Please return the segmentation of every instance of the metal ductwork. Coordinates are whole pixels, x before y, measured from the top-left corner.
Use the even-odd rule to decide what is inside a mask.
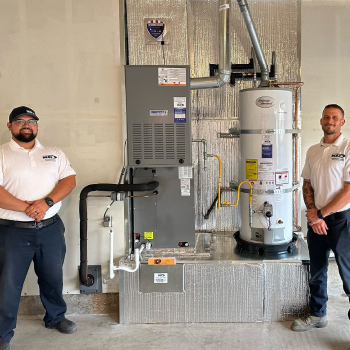
[[[252,44],[260,67],[261,73],[261,80],[260,87],[264,87],[269,86],[269,73],[267,63],[258,38],[254,24],[251,17],[248,5],[246,0],[237,0],[239,6],[249,34],[251,39]]]
[[[227,84],[230,78],[231,71],[230,54],[230,46],[229,23],[229,16],[230,0],[220,0],[219,13],[219,70],[216,76],[210,77],[192,78],[190,84],[191,89],[202,89],[219,88]]]
[[[230,38],[229,17],[230,0],[220,0],[219,11],[219,72],[213,77],[191,78],[191,89],[202,89],[219,88],[225,85],[229,81],[231,72],[230,51]],[[239,6],[247,29],[254,49],[261,73],[261,80],[260,87],[264,87],[269,86],[269,72],[265,57],[260,44],[253,21],[251,17],[248,5],[246,0],[237,0]]]

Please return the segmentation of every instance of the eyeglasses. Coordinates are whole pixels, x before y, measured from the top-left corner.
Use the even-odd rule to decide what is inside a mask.
[[[38,121],[33,119],[27,120],[28,121],[21,119],[17,119],[12,122],[16,123],[18,125],[22,125],[22,126],[26,124],[26,123],[31,126],[33,126],[37,125]]]

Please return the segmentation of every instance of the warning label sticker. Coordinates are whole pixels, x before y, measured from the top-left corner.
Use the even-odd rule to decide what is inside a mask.
[[[190,166],[186,167],[179,167],[178,169],[179,179],[185,178],[192,179],[193,177],[192,171],[192,167]]]
[[[265,145],[271,145],[272,143],[272,135],[262,135],[262,144]]]
[[[258,160],[256,159],[246,159],[246,179],[257,180],[258,178]]]
[[[153,239],[153,232],[144,232],[144,238],[149,240]]]
[[[160,68],[159,66],[158,71],[158,85],[163,86],[186,86],[186,68]]]
[[[279,185],[288,184],[289,182],[289,172],[287,171],[284,171],[280,172],[276,172],[276,184]]]
[[[273,181],[258,181],[257,184],[257,189],[266,191],[267,190],[275,190],[276,188],[275,182]]]
[[[176,259],[174,258],[149,258],[148,261],[148,265],[175,265],[176,263]]]
[[[182,196],[190,196],[191,193],[190,188],[190,179],[184,178],[182,178],[181,180],[180,178],[181,195]]]
[[[274,177],[275,173],[273,172],[260,172],[258,173],[259,177],[259,180],[273,181],[275,180]]]
[[[273,161],[263,160],[265,161],[260,161],[259,164],[259,172],[263,172],[265,171],[272,172],[273,170],[273,165],[274,165]]]

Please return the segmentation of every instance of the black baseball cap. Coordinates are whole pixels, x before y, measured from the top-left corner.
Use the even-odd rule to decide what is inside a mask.
[[[9,116],[9,122],[11,122],[15,119],[19,117],[24,115],[32,117],[36,120],[39,120],[35,113],[31,108],[25,106],[21,106],[13,109]]]

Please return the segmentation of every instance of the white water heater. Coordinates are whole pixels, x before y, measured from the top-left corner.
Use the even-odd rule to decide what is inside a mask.
[[[239,237],[246,242],[263,246],[274,246],[287,244],[293,240],[293,204],[292,200],[293,184],[293,150],[292,137],[293,133],[292,98],[292,90],[272,86],[271,88],[254,88],[241,90],[239,99],[240,103],[241,143],[241,162],[240,181],[248,181],[252,184],[253,190],[251,211],[249,208],[249,187],[246,183],[241,186],[241,195],[240,205],[242,225]]]

